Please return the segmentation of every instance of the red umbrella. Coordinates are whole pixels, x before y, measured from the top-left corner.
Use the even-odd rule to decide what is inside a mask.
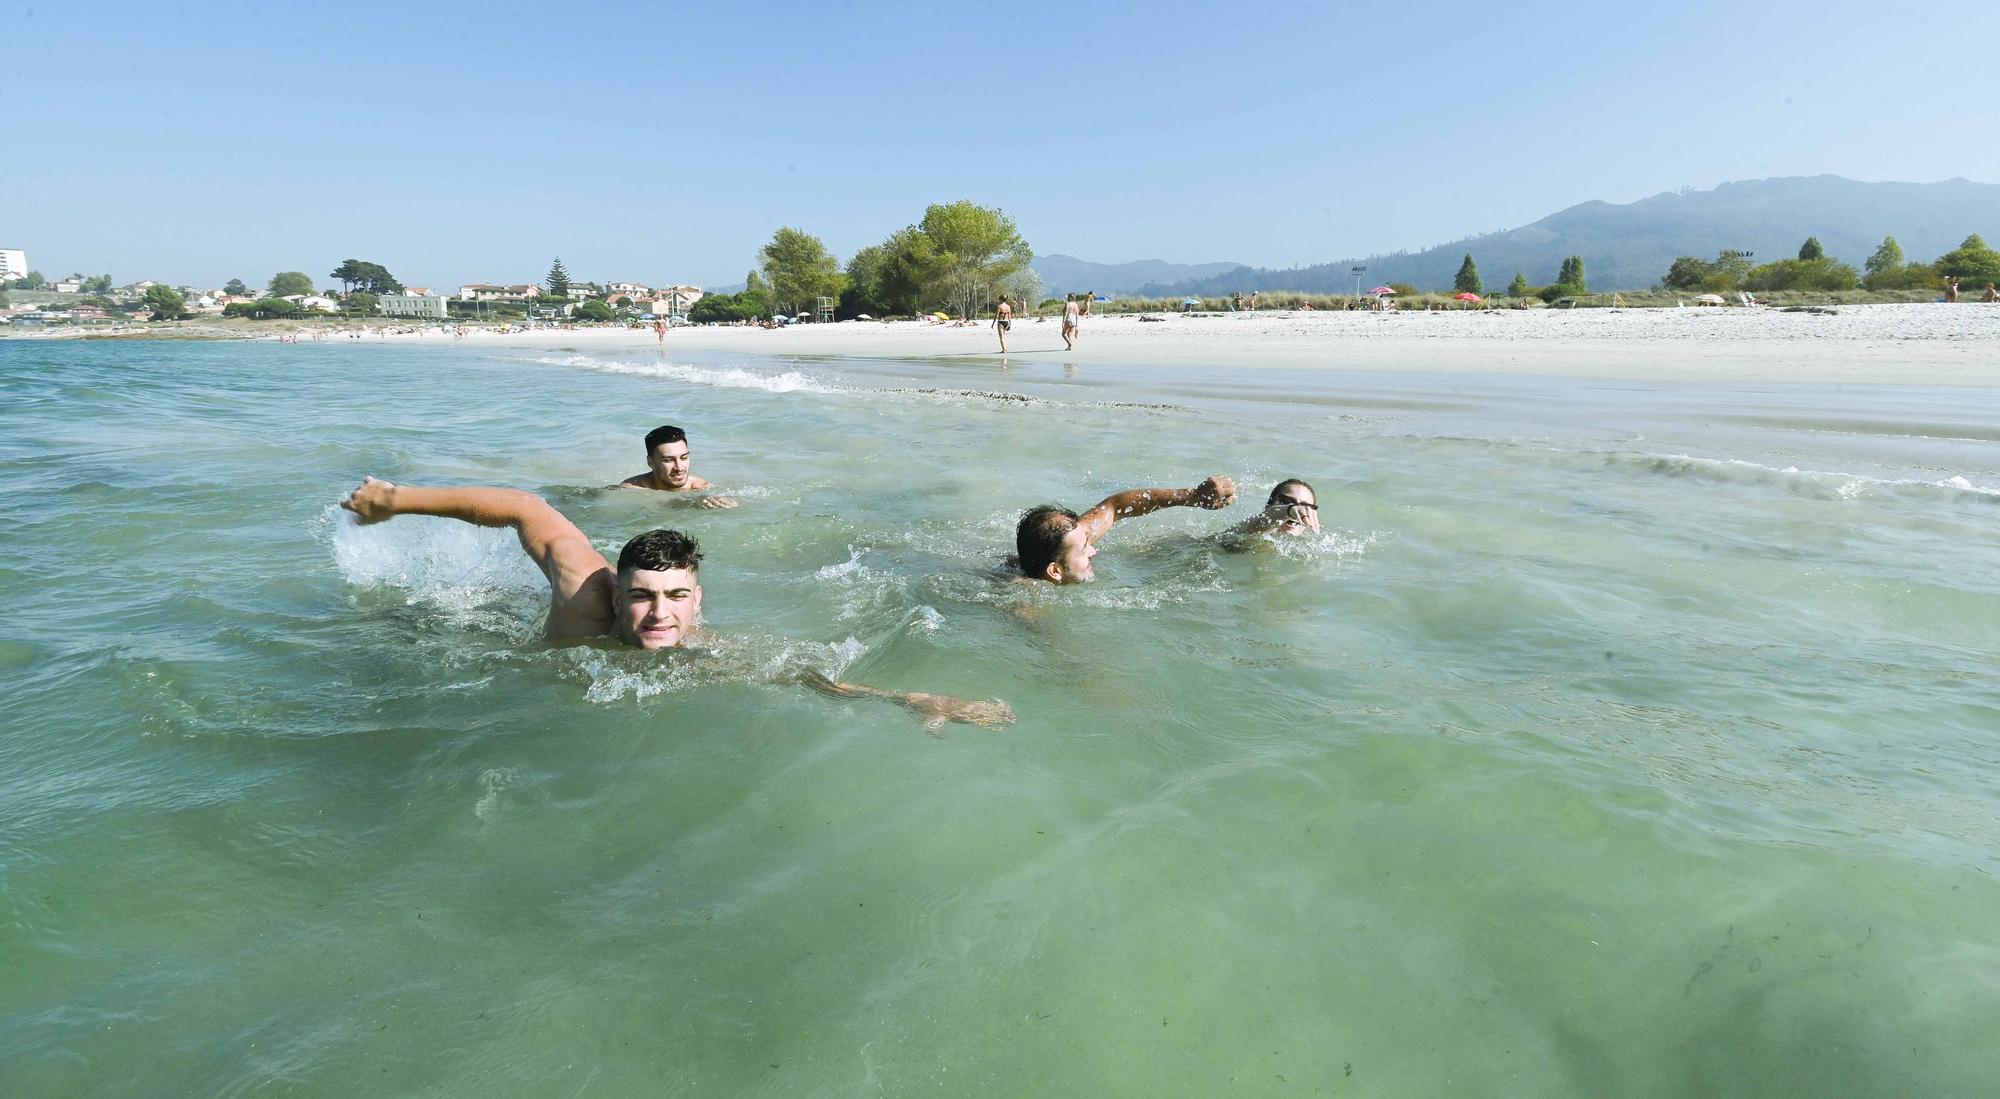
[[[1479,302],[1483,300],[1480,295],[1468,292],[1462,292],[1454,296],[1457,300],[1471,302]]]
[[[1393,288],[1385,285],[1376,287],[1369,291],[1370,294],[1377,295],[1393,295],[1397,293]]]

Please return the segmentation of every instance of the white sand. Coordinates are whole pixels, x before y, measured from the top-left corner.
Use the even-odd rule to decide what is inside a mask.
[[[1058,321],[1018,320],[1009,336],[1010,356],[1029,361],[1189,364],[1409,372],[1544,374],[1622,379],[1846,383],[1986,386],[2000,384],[2000,305],[1957,304],[1841,306],[1837,315],[1780,312],[1772,309],[1600,309],[1388,314],[1274,311],[1185,317],[1171,314],[1157,324],[1122,315],[1087,317],[1076,351],[1063,351]],[[667,350],[870,358],[999,356],[991,327],[963,328],[911,322],[848,322],[778,329],[688,327],[668,330]],[[651,330],[578,329],[468,337],[469,344],[659,352]]]

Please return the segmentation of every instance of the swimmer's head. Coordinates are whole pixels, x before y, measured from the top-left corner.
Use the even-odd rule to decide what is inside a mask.
[[[617,564],[614,601],[614,631],[620,641],[645,649],[669,648],[683,644],[696,626],[701,599],[698,571],[701,555],[697,541],[678,531],[657,528],[631,539],[621,551]]]
[[[663,425],[648,433],[645,438],[646,460],[658,483],[672,489],[680,489],[688,486],[691,476],[691,455],[684,431],[677,426]]]
[[[1279,533],[1290,534],[1318,533],[1321,529],[1317,511],[1316,495],[1310,484],[1298,479],[1287,479],[1277,484],[1270,492],[1261,520]]]
[[[1017,528],[1017,560],[1024,575],[1034,579],[1044,579],[1058,584],[1086,582],[1095,577],[1091,561],[1097,548],[1089,542],[1086,530],[1078,524],[1079,517],[1075,512],[1052,505],[1044,505],[1032,509],[1023,516]]]

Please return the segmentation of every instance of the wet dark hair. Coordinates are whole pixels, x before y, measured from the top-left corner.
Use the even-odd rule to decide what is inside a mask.
[[[1017,560],[1025,576],[1038,578],[1044,576],[1048,565],[1056,561],[1061,551],[1063,538],[1076,524],[1079,517],[1075,512],[1053,505],[1042,505],[1029,510],[1021,519],[1017,528],[1016,543]]]
[[[685,431],[676,426],[664,425],[654,429],[645,436],[644,442],[646,453],[650,457],[654,449],[660,445],[686,441]]]
[[[1315,502],[1317,498],[1316,492],[1311,485],[1302,480],[1296,478],[1283,480],[1273,487],[1270,494],[1267,498],[1266,507],[1277,501],[1280,495],[1293,486],[1303,488],[1312,495]]]
[[[701,554],[698,541],[678,531],[667,529],[653,529],[633,538],[622,548],[617,564],[617,572],[621,574],[634,570],[663,571],[678,569],[698,571]]]

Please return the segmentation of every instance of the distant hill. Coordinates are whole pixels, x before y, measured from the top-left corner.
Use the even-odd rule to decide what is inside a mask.
[[[1806,237],[1817,235],[1829,255],[1859,268],[1886,235],[1894,235],[1910,260],[1929,260],[1958,246],[1971,232],[2000,237],[2000,186],[1955,179],[1935,183],[1861,182],[1825,175],[1724,183],[1712,190],[1663,193],[1622,206],[1596,200],[1573,206],[1521,228],[1465,239],[1417,252],[1352,258],[1296,269],[1237,268],[1217,274],[1151,282],[1136,291],[1149,297],[1283,289],[1325,293],[1354,292],[1352,265],[1366,263],[1365,285],[1404,281],[1424,290],[1449,290],[1464,256],[1471,253],[1489,291],[1504,287],[1518,270],[1536,285],[1552,282],[1565,256],[1582,255],[1591,290],[1646,288],[1658,283],[1675,257],[1686,254],[1710,260],[1723,248],[1753,251],[1756,263],[1795,256]]]
[[[1045,292],[1054,295],[1075,291],[1095,290],[1100,292],[1128,294],[1149,283],[1164,283],[1205,278],[1241,268],[1242,264],[1231,262],[1192,264],[1178,264],[1160,260],[1144,260],[1115,264],[1095,263],[1060,254],[1034,257],[1031,266],[1043,281]]]

